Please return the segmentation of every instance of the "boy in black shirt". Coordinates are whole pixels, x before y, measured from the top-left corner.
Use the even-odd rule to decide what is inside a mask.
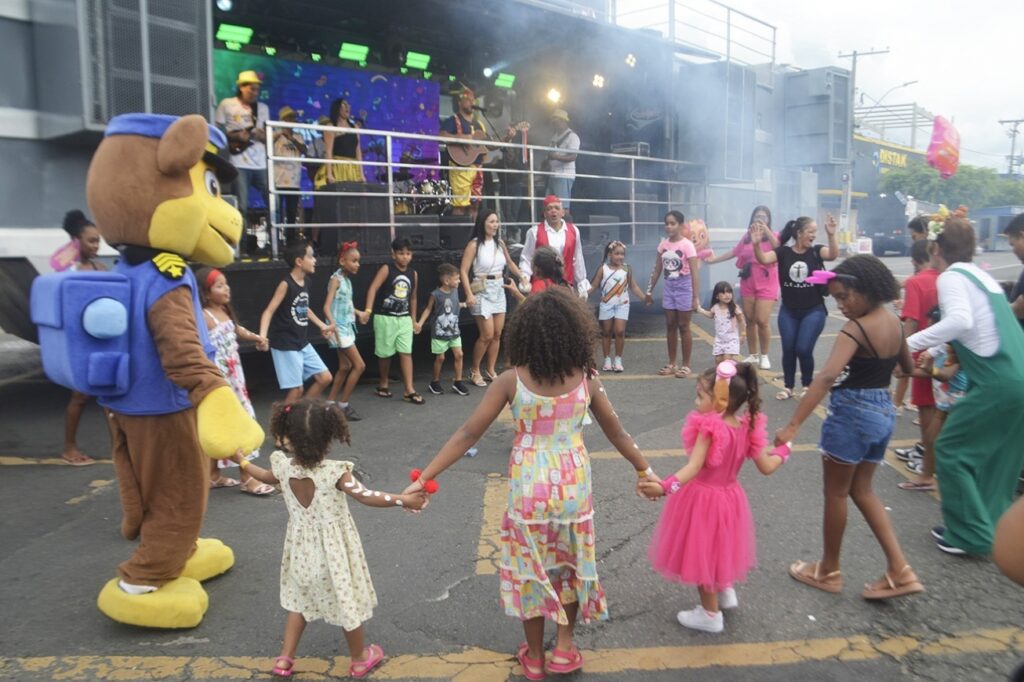
[[[418,325],[413,324],[417,311],[417,297],[418,275],[410,266],[413,254],[410,239],[397,237],[392,243],[392,257],[394,262],[380,267],[367,291],[367,303],[373,302],[373,326],[375,338],[375,355],[379,358],[380,378],[376,392],[379,397],[390,398],[392,394],[389,389],[389,373],[392,355],[398,354],[404,387],[403,400],[420,406],[425,401],[415,390],[413,383],[412,342],[414,331],[419,332]]]

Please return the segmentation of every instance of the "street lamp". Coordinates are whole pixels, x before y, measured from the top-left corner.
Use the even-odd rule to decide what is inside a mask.
[[[860,113],[862,118],[875,109],[879,107],[884,99],[895,90],[910,86],[919,82],[918,80],[912,80],[892,87],[883,94],[879,99],[875,101],[874,105],[865,112]]]

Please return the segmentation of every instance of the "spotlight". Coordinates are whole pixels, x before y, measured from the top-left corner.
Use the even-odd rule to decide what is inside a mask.
[[[603,76],[599,74],[595,74],[593,77],[592,84],[595,87],[600,88],[604,88],[605,80]]]
[[[625,59],[625,63],[631,68],[634,68],[637,63],[637,59],[635,55],[631,53],[628,53]]]
[[[232,0],[216,0],[216,5],[219,10],[224,12],[228,12],[232,10],[233,6]]]
[[[264,49],[265,53],[269,56],[275,56],[277,51],[275,47],[269,46],[265,46]]]
[[[485,78],[489,78],[493,75],[493,70],[489,67],[487,67],[483,69],[483,74]]]
[[[561,93],[555,88],[551,88],[547,93],[547,99],[554,103],[558,103],[561,99]]]

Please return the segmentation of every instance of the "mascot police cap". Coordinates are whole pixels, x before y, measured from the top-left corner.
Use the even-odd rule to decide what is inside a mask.
[[[104,136],[123,135],[136,135],[159,139],[175,121],[180,120],[178,116],[159,114],[148,114],[134,113],[115,116],[108,123]],[[231,163],[212,152],[207,151],[202,158],[214,167],[219,180],[225,183],[232,182],[237,176],[237,170]],[[227,145],[227,139],[225,135],[220,129],[208,124],[209,134],[209,142],[218,150],[223,150]]]

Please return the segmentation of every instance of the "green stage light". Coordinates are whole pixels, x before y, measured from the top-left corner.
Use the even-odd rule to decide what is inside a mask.
[[[254,32],[252,28],[224,23],[220,23],[218,27],[216,39],[223,42],[235,42],[243,45],[249,43]]]
[[[455,82],[457,79],[458,78],[454,75],[449,75],[448,79],[450,83],[451,82]]]
[[[319,53],[311,53],[311,58],[313,62],[320,62],[322,57]]]
[[[405,66],[411,68],[419,70],[424,70],[428,68],[431,59],[431,55],[412,51],[408,51],[406,54]]]
[[[502,72],[500,72],[493,83],[497,87],[508,89],[513,87],[516,77],[515,75]]]
[[[364,60],[359,62],[359,66],[364,68],[367,66],[368,62]]]
[[[429,79],[433,76],[432,72],[428,71],[424,71],[423,74],[423,78],[425,79]]]
[[[273,56],[276,55],[277,49],[271,46],[266,46],[264,49],[266,54],[269,56]]]
[[[410,70],[406,67],[401,67],[400,69],[400,73],[403,74],[403,75],[408,73],[409,71]]]
[[[365,61],[368,55],[369,50],[368,46],[346,42],[342,44],[338,54],[339,58],[358,62]]]
[[[235,51],[239,51],[242,46],[239,42],[232,41],[225,42],[225,47],[230,50]]]

